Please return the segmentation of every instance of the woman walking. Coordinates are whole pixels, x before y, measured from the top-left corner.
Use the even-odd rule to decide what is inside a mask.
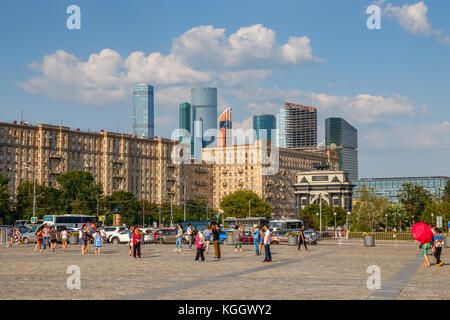
[[[136,258],[136,254],[140,259],[141,257],[140,247],[141,245],[141,234],[139,231],[139,226],[136,226],[132,235],[133,251],[133,257]]]
[[[54,226],[52,226],[49,233],[50,235],[50,244],[51,242],[50,249],[51,247],[52,252],[54,252],[57,244],[57,233]]]
[[[260,244],[260,240],[261,234],[259,229],[257,225],[254,225],[253,230],[250,231],[253,231],[253,236],[255,251],[255,256],[259,255],[260,251],[259,250]]]
[[[206,254],[208,254],[209,247],[210,243],[211,232],[210,227],[211,226],[207,225],[203,235],[203,241],[205,242],[206,246]]]
[[[101,230],[99,229],[96,234],[95,237],[95,244],[94,242],[95,249],[95,253],[99,255],[101,254],[101,250],[103,242],[103,238],[101,232]]]
[[[422,253],[424,257],[424,266],[426,267],[430,267],[429,259],[428,258],[429,253],[430,255],[431,247],[431,243],[420,244],[421,251],[421,255]]]
[[[443,246],[444,238],[442,235],[442,231],[438,228],[436,228],[435,231],[435,235],[433,236],[434,250],[434,255],[436,259],[436,264],[435,266],[439,267],[443,265],[443,263],[440,258],[442,251]]]
[[[205,261],[204,255],[203,250],[204,252],[203,242],[199,234],[199,232],[198,230],[194,230],[195,245],[196,245],[197,250],[195,258],[195,262],[199,262],[200,257],[201,259],[201,261]]]
[[[304,234],[304,225],[302,225],[302,226],[299,233],[298,242],[298,250],[300,251],[302,243],[303,243],[306,251],[309,249],[307,249],[306,240]]]
[[[42,252],[43,235],[42,229],[40,228],[39,228],[36,233],[37,238],[36,241],[35,252],[37,252],[37,249],[39,245],[39,251]]]
[[[60,236],[62,244],[62,251],[65,252],[66,247],[67,249],[68,239],[68,231],[66,227],[63,227],[65,228],[61,231]]]
[[[238,244],[241,252],[242,250],[242,234],[239,226],[236,225],[234,230],[233,231],[233,237],[235,248],[235,252],[239,251],[237,250]]]
[[[129,252],[129,256],[131,256],[133,252],[133,243],[132,238],[134,233],[134,229],[133,226],[130,226],[129,231],[129,240],[127,244],[128,244],[130,248]]]
[[[257,255],[261,255],[262,251],[262,247],[264,242],[264,231],[261,225],[258,228],[260,232],[259,245],[259,254]]]
[[[82,254],[87,254],[87,247],[89,239],[87,230],[86,225],[83,225],[81,232],[82,248]]]
[[[182,251],[182,247],[183,231],[181,224],[178,224],[177,227],[178,228],[177,231],[176,242],[176,246],[173,251],[176,252],[180,252]]]

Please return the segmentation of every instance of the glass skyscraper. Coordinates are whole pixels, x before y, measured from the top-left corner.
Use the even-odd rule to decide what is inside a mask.
[[[358,155],[357,130],[342,118],[329,118],[325,120],[325,138],[326,146],[328,147],[332,144],[336,144],[336,150],[339,155],[339,170],[347,172],[349,179],[353,182],[358,181]]]
[[[287,109],[281,108],[277,114],[276,122],[277,130],[277,134],[276,143],[277,147],[282,148],[286,148],[286,110]]]
[[[140,83],[134,85],[132,90],[133,100],[133,128],[134,134],[138,137],[154,138],[154,88],[146,83]]]
[[[215,145],[211,145],[216,141],[217,129],[217,88],[191,88],[191,99],[192,119],[191,132],[194,136],[194,158],[201,158],[201,148]],[[215,134],[210,134],[206,132],[210,129],[214,129]]]
[[[268,114],[262,114],[260,115],[254,115],[253,118],[253,129],[255,133],[255,139],[258,140],[272,140],[272,130],[276,129],[276,119],[274,115]]]

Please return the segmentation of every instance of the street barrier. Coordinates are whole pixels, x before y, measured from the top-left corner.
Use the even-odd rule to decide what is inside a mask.
[[[315,232],[314,237],[317,241],[319,245],[323,245],[327,244],[332,245],[364,245],[364,236],[368,233],[362,232],[328,231],[323,231],[321,232]],[[382,232],[371,232],[370,234],[375,236],[375,242],[376,246],[382,245],[395,246],[418,246],[419,242],[415,241],[411,233],[404,233]]]

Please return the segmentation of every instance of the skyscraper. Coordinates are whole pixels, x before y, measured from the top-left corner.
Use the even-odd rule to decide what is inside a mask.
[[[210,145],[216,140],[217,120],[217,88],[191,88],[191,99],[192,117],[191,134],[193,134],[194,142],[194,152],[193,156],[196,158],[201,158],[201,149]]]
[[[277,129],[276,146],[280,148],[286,148],[286,110],[287,109],[281,108],[277,114]]]
[[[133,128],[134,134],[138,137],[154,138],[154,88],[146,83],[133,84],[132,94],[133,96]]]
[[[276,119],[274,115],[268,114],[261,114],[259,115],[254,115],[253,118],[253,129],[255,133],[255,139],[258,140],[272,140],[272,130],[276,129]]]
[[[357,140],[357,130],[342,118],[329,118],[325,120],[325,138],[326,146],[328,147],[332,144],[336,145],[336,149],[339,155],[339,170],[344,171],[349,173],[348,177],[352,181],[358,181],[358,153],[357,149],[358,145]]]
[[[230,107],[229,106],[219,117],[219,130],[218,135],[217,146],[222,147],[224,147],[232,145],[231,137],[232,121],[232,111]]]
[[[282,131],[278,138],[278,143],[279,147],[285,147],[291,149],[301,150],[317,146],[317,109],[312,107],[286,102],[285,104],[284,112],[278,112],[278,122],[281,126],[277,128]]]
[[[185,130],[189,132],[191,131],[191,105],[186,102],[179,105],[179,128]]]

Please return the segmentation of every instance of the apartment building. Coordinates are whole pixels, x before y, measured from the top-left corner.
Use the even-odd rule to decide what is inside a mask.
[[[68,127],[43,124],[32,126],[25,123],[6,123],[0,122],[0,171],[10,179],[9,187],[10,194],[14,195],[20,183],[33,180],[35,176],[38,184],[57,187],[57,178],[59,174],[72,170],[82,170],[91,172],[95,179],[96,183],[101,183],[104,193],[108,195],[117,190],[124,190],[132,193],[139,199],[145,199],[154,203],[173,202],[179,205],[184,198],[191,199],[207,199],[211,193],[212,183],[209,179],[207,166],[191,164],[177,165],[172,162],[172,151],[178,142],[166,139],[155,139],[139,138],[133,135],[100,131],[101,132],[83,132],[78,129],[72,130]],[[195,181],[203,184],[196,188],[190,183],[185,196],[181,175],[188,177],[189,181]]]
[[[256,140],[254,144],[204,148],[202,154],[202,161],[212,164],[213,186],[213,207],[218,208],[223,197],[240,189],[250,189],[269,202],[273,208],[273,217],[295,217],[295,201],[294,186],[299,171],[311,171],[319,164],[327,163],[332,170],[337,170],[339,165],[337,152],[328,150],[320,151],[304,151],[282,148],[272,148],[272,142],[265,140]]]

